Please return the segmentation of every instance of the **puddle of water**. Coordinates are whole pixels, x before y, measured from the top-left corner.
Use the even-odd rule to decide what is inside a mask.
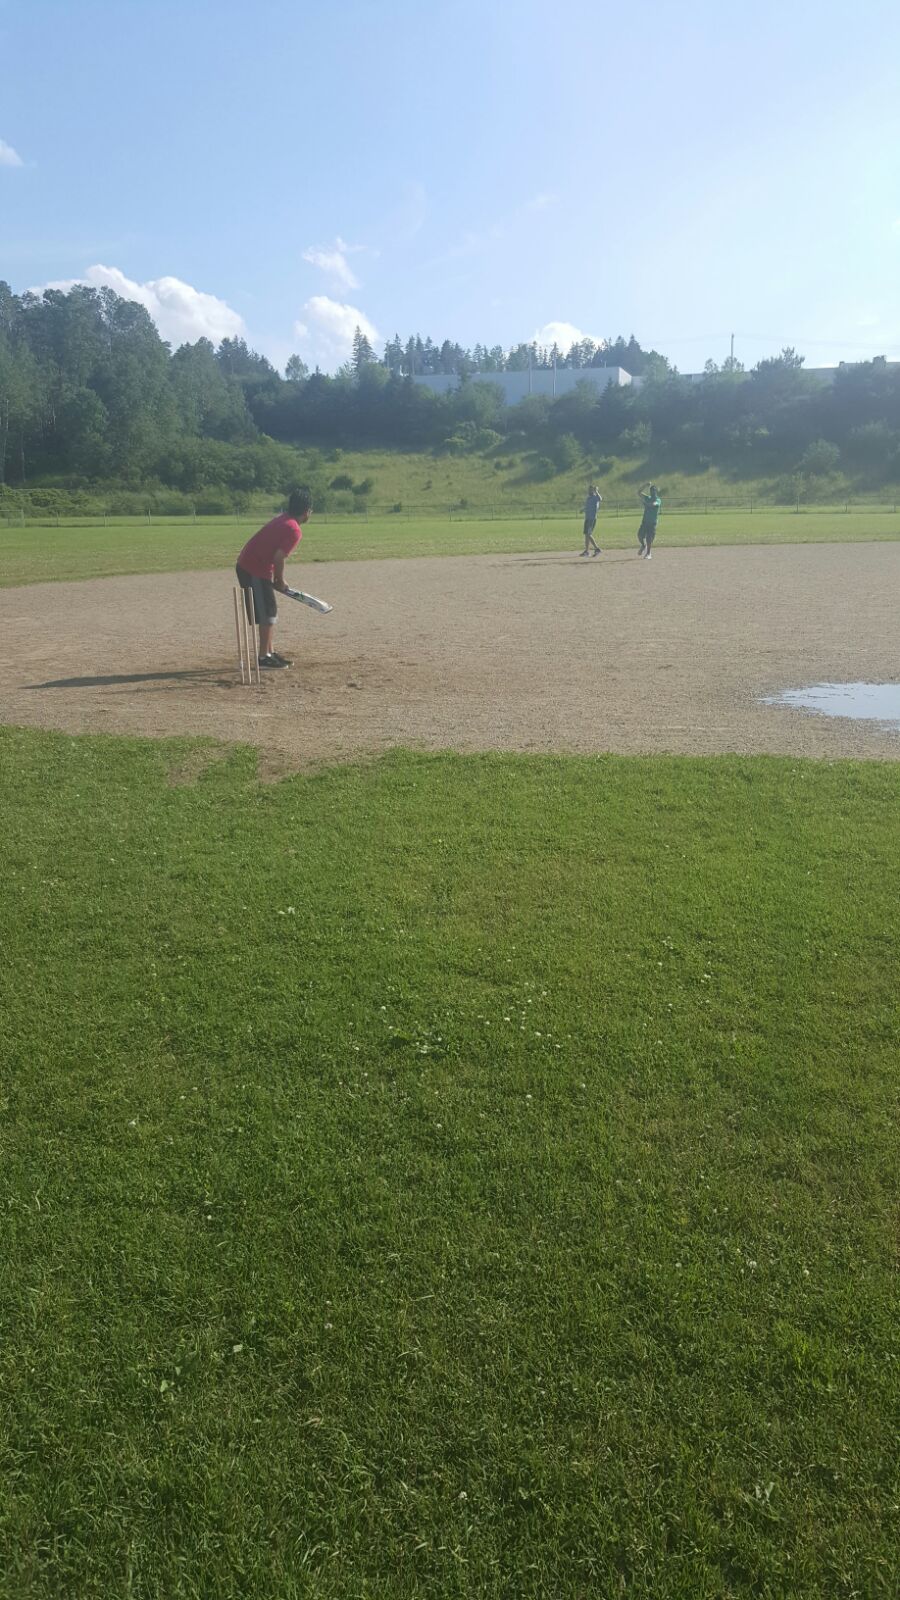
[[[875,720],[900,731],[900,684],[844,683],[827,683],[796,690],[786,690],[775,696],[765,697],[764,704],[791,707],[829,716]]]

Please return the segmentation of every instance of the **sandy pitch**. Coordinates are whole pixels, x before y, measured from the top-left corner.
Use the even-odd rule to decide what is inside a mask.
[[[277,643],[296,665],[264,680],[261,690],[241,688],[236,669],[230,571],[94,580],[0,590],[0,722],[64,730],[151,735],[202,735],[257,744],[267,750],[270,771],[373,754],[398,745],[429,750],[563,752],[757,752],[824,757],[900,758],[900,734],[873,725],[760,706],[758,696],[820,681],[896,681],[900,673],[900,543],[667,550],[663,541],[650,564],[619,550],[590,561],[562,554],[409,559],[291,566],[291,579],[334,603],[328,618],[283,600]]]

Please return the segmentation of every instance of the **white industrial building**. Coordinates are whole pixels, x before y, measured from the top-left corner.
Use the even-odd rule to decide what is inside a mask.
[[[866,364],[859,362],[850,362],[840,361],[836,367],[811,368],[803,367],[802,371],[808,375],[832,382],[840,370],[855,367]],[[882,357],[876,357],[873,364],[890,370],[896,367],[900,366],[900,362]]]
[[[799,369],[804,376],[811,377],[827,382],[834,382],[839,371],[856,367],[867,363],[847,362],[842,361],[836,366],[813,368],[804,366]],[[900,362],[880,357],[876,357],[873,364],[889,370],[900,366]],[[679,375],[691,383],[702,383],[708,375],[704,372],[681,374]],[[738,376],[749,378],[753,374],[748,371],[741,371]],[[633,380],[638,384],[642,380]]]
[[[458,374],[438,374],[414,375],[415,382],[437,394],[445,394],[456,391],[463,382],[475,384],[493,384],[501,390],[506,404],[511,407],[532,395],[539,395],[552,400],[572,392],[581,384],[587,384],[599,394],[609,386],[632,386],[638,390],[645,381],[618,367],[589,367],[580,369],[563,368],[553,369],[539,368],[500,372],[474,372],[464,379]],[[840,362],[839,367],[801,368],[804,375],[832,383],[840,368],[857,364]],[[689,383],[701,383],[708,377],[705,372],[678,374]],[[878,363],[892,369],[900,363],[878,358]],[[747,372],[739,375],[748,378],[752,375]]]
[[[618,367],[588,367],[575,369],[566,368],[554,369],[535,368],[518,371],[492,372],[475,372],[464,380],[457,374],[441,374],[415,375],[414,382],[438,394],[445,394],[457,390],[463,381],[475,384],[493,384],[501,389],[506,404],[512,406],[532,395],[538,395],[553,399],[573,391],[581,384],[587,384],[600,393],[611,385],[617,387],[631,385],[632,375]]]

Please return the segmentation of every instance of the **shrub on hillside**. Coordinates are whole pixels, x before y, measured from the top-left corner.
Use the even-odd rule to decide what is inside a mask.
[[[476,448],[480,432],[490,433],[494,430],[480,428],[476,422],[470,419],[458,421],[453,431],[444,441],[443,448],[450,453],[457,454]]]
[[[827,476],[839,470],[841,458],[839,447],[831,442],[823,439],[819,439],[814,441],[807,447],[799,461],[797,470],[805,476],[818,477]]]
[[[651,440],[651,429],[649,423],[641,421],[624,430],[620,433],[618,442],[621,450],[627,454],[637,454],[643,452],[649,447]]]
[[[564,472],[569,470],[581,460],[581,450],[575,437],[571,434],[562,434],[552,442],[549,451],[549,455],[558,472]]]
[[[330,482],[329,487],[333,490],[337,491],[346,490],[348,491],[353,489],[353,479],[348,473],[339,473]]]
[[[859,426],[851,430],[845,449],[848,458],[858,465],[877,471],[883,471],[887,469],[900,448],[900,438],[893,433],[885,421],[874,421]]]
[[[194,503],[198,515],[220,515],[228,513],[234,509],[234,498],[233,494],[224,489],[218,491],[208,490],[197,496]]]
[[[374,488],[374,479],[367,478],[352,486],[352,491],[355,496],[361,498],[368,496]]]

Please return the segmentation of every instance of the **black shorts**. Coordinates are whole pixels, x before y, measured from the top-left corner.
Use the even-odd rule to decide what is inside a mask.
[[[584,536],[586,537],[593,534],[596,524],[597,518],[587,516],[584,521]]]
[[[639,541],[649,546],[654,540],[657,529],[657,524],[648,522],[642,522],[639,532]]]
[[[249,618],[258,624],[271,625],[277,620],[277,603],[275,587],[271,580],[259,578],[250,574],[238,564],[235,569],[238,581],[243,593],[244,602]],[[253,616],[251,617],[248,596],[252,592],[253,601]]]

